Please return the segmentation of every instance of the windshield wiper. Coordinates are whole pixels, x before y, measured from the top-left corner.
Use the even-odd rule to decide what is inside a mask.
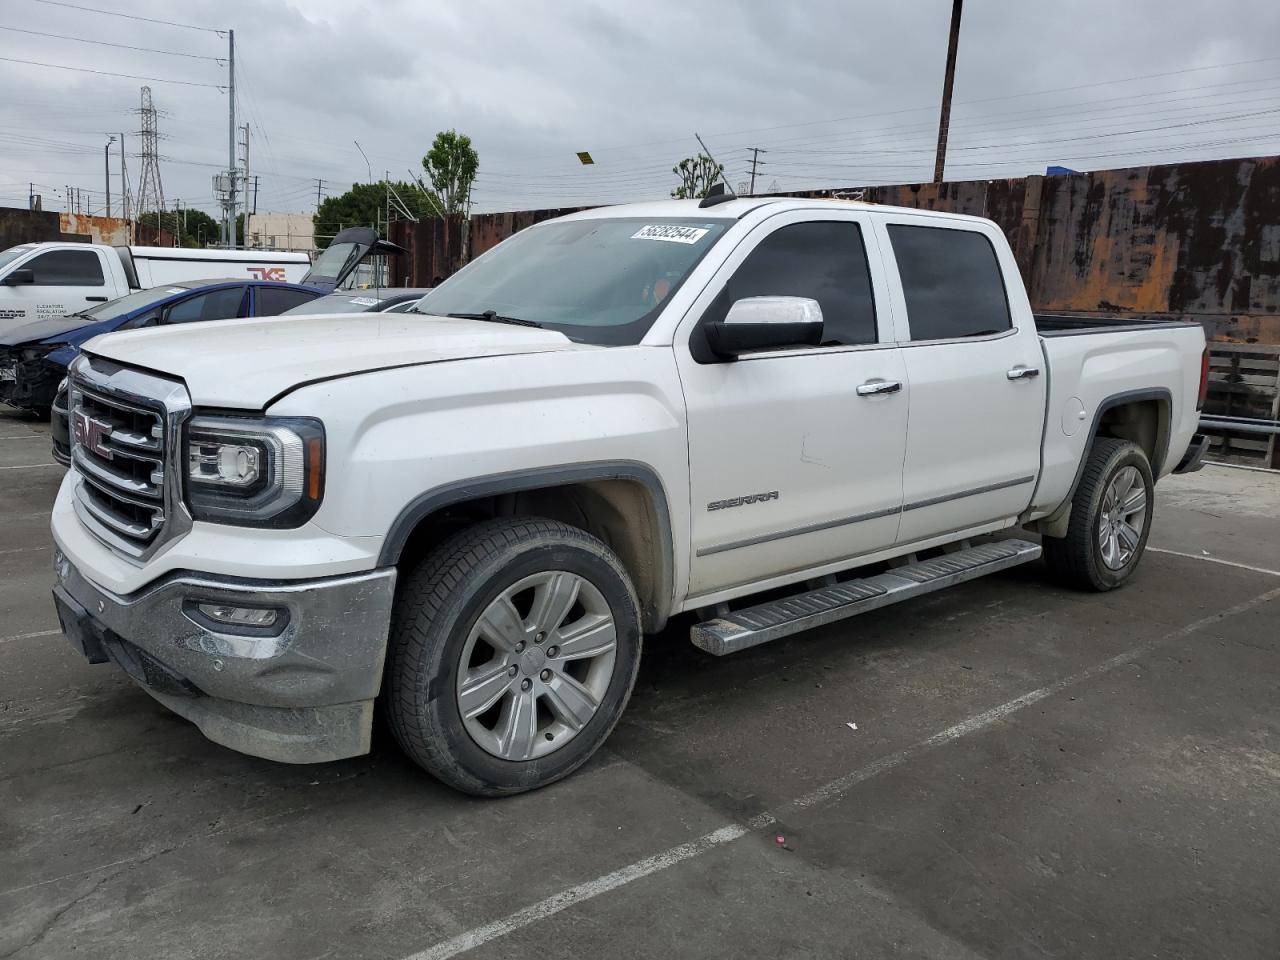
[[[514,317],[501,315],[492,310],[487,310],[479,313],[455,312],[446,314],[447,317],[453,318],[477,320],[538,328],[542,329],[542,324],[535,321]]]

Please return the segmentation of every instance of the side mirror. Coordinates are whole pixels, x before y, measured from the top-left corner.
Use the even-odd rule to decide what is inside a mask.
[[[20,285],[35,284],[35,279],[34,272],[28,268],[18,268],[10,272],[2,281],[4,285]]]
[[[809,298],[781,296],[764,296],[741,299],[733,303],[723,321],[709,323],[706,328],[707,341],[713,353],[720,359],[735,359],[745,352],[800,346],[816,346],[822,343],[824,326],[821,308],[817,301]]]

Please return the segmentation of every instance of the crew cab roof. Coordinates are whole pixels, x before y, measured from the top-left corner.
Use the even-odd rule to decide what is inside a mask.
[[[612,218],[697,219],[711,221],[737,220],[752,212],[767,206],[771,213],[793,210],[834,209],[847,210],[851,208],[898,214],[907,214],[951,220],[980,221],[984,218],[935,210],[885,205],[853,200],[818,198],[780,197],[744,197],[721,202],[709,207],[699,207],[700,200],[671,200],[651,201],[600,207],[573,213],[558,219],[562,221]]]

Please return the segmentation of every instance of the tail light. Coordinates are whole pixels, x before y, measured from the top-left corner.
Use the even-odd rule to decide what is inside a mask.
[[[1198,412],[1203,409],[1206,401],[1209,376],[1210,360],[1210,353],[1207,345],[1202,352],[1200,378],[1197,404],[1196,408]]]

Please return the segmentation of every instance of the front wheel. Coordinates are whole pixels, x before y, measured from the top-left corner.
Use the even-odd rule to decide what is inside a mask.
[[[625,569],[608,547],[584,531],[562,523],[537,519],[501,519],[473,526],[440,545],[406,575],[398,597],[389,642],[384,704],[396,740],[412,759],[442,781],[464,792],[489,796],[513,794],[544,786],[571,773],[587,760],[607,737],[627,704],[638,666],[642,642],[638,602]]]
[[[1061,579],[1074,586],[1095,591],[1108,591],[1122,584],[1133,572],[1143,555],[1149,534],[1154,504],[1154,482],[1148,458],[1143,450],[1131,441],[1101,437],[1094,440],[1073,503],[1067,534],[1064,538],[1045,537],[1043,541],[1044,556],[1051,570]]]

